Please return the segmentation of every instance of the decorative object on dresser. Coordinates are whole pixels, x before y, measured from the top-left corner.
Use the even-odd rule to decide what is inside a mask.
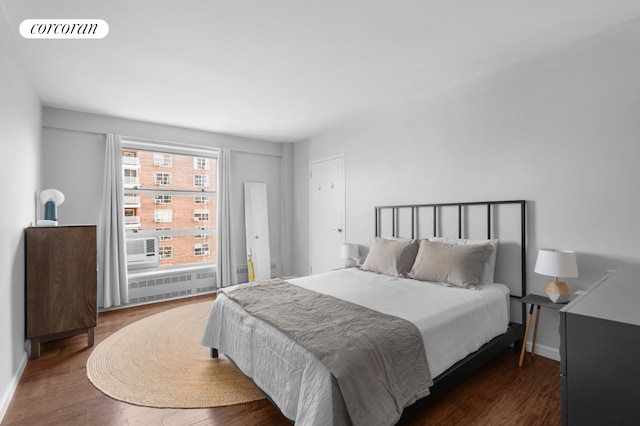
[[[344,267],[351,267],[357,265],[358,261],[357,259],[359,255],[358,245],[348,243],[344,243],[341,247],[341,258],[345,259]],[[354,261],[352,265],[352,260]]]
[[[537,259],[534,271],[539,274],[556,277],[545,285],[544,290],[552,302],[557,303],[568,303],[571,292],[565,281],[558,281],[558,277],[569,278],[574,278],[578,277],[578,272],[575,253],[572,251],[552,249],[539,249]]]
[[[40,354],[40,343],[68,337],[86,332],[88,336],[88,346],[93,346],[94,329],[97,323],[97,294],[96,225],[91,225],[68,226],[30,227],[26,229],[26,338],[31,340],[31,358],[38,358]]]
[[[57,206],[64,202],[65,198],[62,192],[56,189],[46,189],[41,192],[39,196],[39,200],[45,207],[45,215],[44,220],[39,220],[37,225],[45,226],[50,225],[54,226],[58,224]]]
[[[574,299],[560,311],[560,365],[562,409],[561,416],[563,425],[636,425],[640,416],[638,385],[640,381],[640,367],[638,363],[640,356],[640,311],[637,304],[640,299],[640,268],[635,265],[625,265],[614,272],[610,271],[584,294]]]

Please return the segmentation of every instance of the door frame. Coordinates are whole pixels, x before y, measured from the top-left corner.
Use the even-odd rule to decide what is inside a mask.
[[[311,186],[312,178],[312,166],[315,164],[338,159],[341,159],[341,167],[340,172],[342,176],[342,209],[341,213],[342,219],[342,243],[346,243],[346,178],[345,174],[346,166],[346,157],[344,152],[342,153],[333,155],[309,161],[308,176],[308,183],[307,187],[308,193],[308,210],[309,214],[308,221],[309,257],[308,262],[309,274],[312,274],[312,261],[311,256],[312,252],[311,248],[313,243],[312,237],[311,210],[311,198],[312,190]]]

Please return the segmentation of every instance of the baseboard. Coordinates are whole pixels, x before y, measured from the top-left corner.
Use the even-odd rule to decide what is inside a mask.
[[[543,345],[536,343],[535,350],[535,355],[540,356],[551,359],[556,361],[560,361],[559,349]],[[532,346],[530,341],[527,341],[527,351],[530,352]]]
[[[28,350],[23,353],[23,355],[20,364],[15,374],[4,393],[3,392],[2,397],[0,400],[0,424],[2,422],[10,404],[19,383],[21,377],[26,367],[28,360]]]

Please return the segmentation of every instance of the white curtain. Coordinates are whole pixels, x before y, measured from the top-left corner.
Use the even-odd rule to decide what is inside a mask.
[[[217,180],[218,184],[217,193],[217,288],[237,284],[237,273],[234,259],[231,235],[231,213],[230,190],[231,186],[230,177],[230,160],[231,156],[229,148],[220,148],[217,164]]]
[[[124,230],[123,181],[122,161],[121,163],[122,151],[120,137],[112,134],[106,134],[106,144],[104,176],[102,216],[100,222],[100,228],[98,236],[99,258],[98,306],[106,308],[129,303],[128,290],[128,282],[126,266],[126,246]]]

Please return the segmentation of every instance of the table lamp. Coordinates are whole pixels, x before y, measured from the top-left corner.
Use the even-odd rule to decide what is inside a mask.
[[[65,197],[62,192],[56,189],[46,189],[41,192],[39,196],[39,200],[45,207],[45,216],[44,220],[39,220],[37,225],[57,225],[58,221],[57,212],[57,206],[63,203],[65,199]]]
[[[555,303],[564,303],[568,302],[571,292],[565,281],[558,281],[558,277],[570,278],[574,278],[578,277],[578,272],[575,253],[572,251],[552,249],[539,249],[537,259],[534,271],[539,274],[555,277],[555,279],[550,281],[545,285],[544,290],[551,301]]]
[[[348,243],[344,243],[341,247],[341,258],[345,259],[345,267],[350,267],[350,260],[353,259],[354,261],[354,266],[357,265],[357,259],[359,255],[358,245]]]

